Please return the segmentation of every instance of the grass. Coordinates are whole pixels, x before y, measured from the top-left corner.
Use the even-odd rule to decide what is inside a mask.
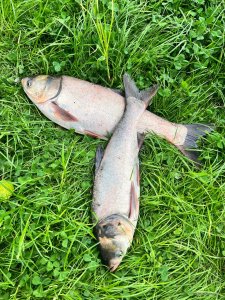
[[[0,0],[0,179],[11,180],[16,188],[10,200],[0,202],[0,299],[133,299],[176,300],[197,299],[206,300],[225,299],[224,269],[225,265],[225,148],[224,45],[225,1],[208,0],[182,1],[139,1],[135,0],[109,1],[82,1]],[[216,130],[202,144],[203,167],[199,172],[174,148],[165,141],[149,134],[140,155],[141,163],[141,184],[140,217],[132,246],[116,274],[110,274],[101,263],[93,232],[90,206],[92,198],[93,172],[95,149],[102,142],[64,130],[47,120],[26,97],[19,82],[19,78],[37,74],[65,74],[115,88],[121,88],[122,74],[127,70],[142,89],[157,81],[162,86],[151,108],[153,112],[174,122],[187,123],[199,122],[216,124]]]

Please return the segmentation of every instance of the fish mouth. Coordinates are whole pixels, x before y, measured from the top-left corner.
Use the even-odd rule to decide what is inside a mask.
[[[29,98],[32,102],[36,103],[36,101],[34,101],[32,96],[29,92],[29,88],[32,84],[33,78],[35,77],[26,77],[21,79],[21,84],[23,88],[24,91]]]
[[[109,270],[110,272],[114,272],[118,267],[120,265],[120,261],[119,263],[117,263],[111,266],[109,266]]]
[[[22,86],[25,86],[25,82],[27,78],[22,78],[21,81]]]

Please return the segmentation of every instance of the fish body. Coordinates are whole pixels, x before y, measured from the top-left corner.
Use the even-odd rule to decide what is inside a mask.
[[[139,148],[137,134],[138,136],[137,126],[139,120],[146,108],[146,101],[138,99],[133,96],[137,90],[134,84],[126,74],[124,80],[126,93],[130,91],[131,96],[126,97],[127,102],[125,111],[114,132],[105,150],[104,154],[95,156],[98,161],[96,171],[93,193],[93,200],[92,209],[97,220],[96,233],[99,240],[101,253],[104,261],[109,267],[112,272],[117,268],[130,245],[132,241],[137,222],[139,211],[139,167],[138,156]],[[156,91],[155,86],[149,93],[148,101],[152,98]]]
[[[24,89],[28,96],[44,115],[51,120],[61,126],[67,129],[74,129],[77,133],[86,134],[100,138],[105,139],[112,133],[115,127],[122,116],[125,107],[124,98],[120,95],[112,90],[89,82],[67,76],[56,78],[59,84],[52,87],[52,82],[49,81],[49,76],[39,76],[33,79],[30,79],[33,83],[33,87],[28,88],[27,83],[29,79],[25,78],[22,82]],[[35,91],[39,89],[45,92],[40,95],[28,93],[32,89]],[[48,99],[49,95],[44,93],[49,90],[53,90],[50,96],[56,95],[56,97]],[[60,87],[60,93],[57,95],[57,92]]]
[[[29,77],[22,79],[22,85],[26,94],[45,116],[57,124],[68,129],[73,129],[78,133],[84,134],[101,139],[107,139],[113,132],[124,112],[125,108],[125,98],[114,90],[82,80],[68,76],[54,77],[46,75],[42,75],[34,77]],[[211,130],[208,126],[202,125],[191,125],[191,128],[187,125],[172,123],[154,114],[149,111],[145,110],[138,122],[137,129],[138,133],[143,134],[150,132],[154,133],[164,138],[177,147],[182,152],[193,160],[197,160],[198,154],[185,149],[195,148],[198,137],[205,134],[205,131]]]

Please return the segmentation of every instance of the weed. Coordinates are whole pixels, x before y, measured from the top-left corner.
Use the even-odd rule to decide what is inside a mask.
[[[0,179],[11,181],[14,187],[13,195],[6,201],[0,202],[0,299],[143,299],[201,299],[207,300],[224,299],[225,211],[224,207],[225,185],[225,163],[224,62],[224,16],[225,8],[224,1],[207,0],[185,1],[139,1],[135,0],[109,1],[62,0],[58,1],[25,0],[0,0]],[[90,208],[92,198],[91,191],[93,183],[93,161],[97,145],[103,142],[64,130],[46,119],[26,97],[19,83],[21,77],[38,74],[63,74],[77,77],[110,87],[121,88],[122,76],[125,71],[129,72],[142,89],[157,81],[161,86],[158,96],[151,106],[153,112],[174,122],[185,123],[215,123],[216,131],[203,144],[203,167],[199,172],[174,148],[159,138],[149,134],[140,155],[141,163],[141,184],[140,217],[132,246],[117,272],[112,274],[102,265],[93,233]]]

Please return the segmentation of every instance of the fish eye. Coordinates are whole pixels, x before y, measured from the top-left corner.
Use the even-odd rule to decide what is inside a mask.
[[[120,257],[124,254],[123,253],[120,249],[120,251],[117,251],[115,254],[116,257]]]
[[[27,82],[27,87],[31,87],[32,83],[32,79],[28,79]]]

